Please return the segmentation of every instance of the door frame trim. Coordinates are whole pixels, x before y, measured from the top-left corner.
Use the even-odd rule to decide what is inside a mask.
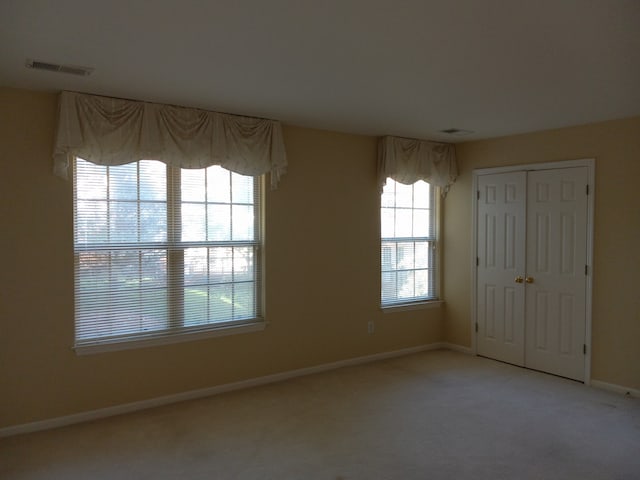
[[[477,260],[478,256],[477,247],[477,221],[478,209],[477,194],[479,177],[483,175],[505,173],[517,171],[527,171],[546,170],[576,167],[587,167],[588,173],[589,194],[587,198],[587,242],[586,249],[588,270],[586,281],[585,309],[586,313],[585,326],[585,338],[586,352],[584,360],[584,384],[591,385],[592,322],[592,299],[593,265],[594,216],[595,198],[595,158],[549,162],[473,169],[472,174],[472,240],[471,274],[472,278],[471,301],[471,334],[472,343],[471,350],[473,354],[477,356],[477,333],[475,329],[477,318]]]

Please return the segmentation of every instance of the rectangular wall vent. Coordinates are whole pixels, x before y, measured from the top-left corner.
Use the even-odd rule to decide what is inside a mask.
[[[468,135],[474,133],[474,131],[455,128],[450,128],[448,129],[442,130],[439,132],[454,135],[461,136]]]
[[[29,68],[40,70],[63,73],[81,76],[88,76],[93,72],[93,68],[79,66],[63,65],[29,59],[27,59],[26,66]]]

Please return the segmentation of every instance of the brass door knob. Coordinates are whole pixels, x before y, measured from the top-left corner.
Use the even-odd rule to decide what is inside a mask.
[[[525,281],[529,284],[534,283],[534,278],[532,277],[526,277]]]
[[[524,280],[522,276],[517,276],[515,279],[515,283],[523,283]]]

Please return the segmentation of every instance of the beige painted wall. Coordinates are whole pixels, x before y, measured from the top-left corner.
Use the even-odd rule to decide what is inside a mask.
[[[640,204],[637,185],[640,180],[640,118],[462,144],[458,146],[461,176],[444,203],[444,287],[446,308],[383,314],[377,306],[379,287],[378,203],[375,170],[375,138],[292,127],[283,129],[290,165],[278,190],[266,192],[266,305],[269,327],[263,332],[179,344],[77,357],[71,349],[73,338],[73,277],[71,184],[52,175],[51,154],[55,123],[56,95],[0,87],[0,205],[2,268],[0,272],[0,428],[131,402],[349,358],[440,341],[470,346],[471,224],[471,175],[474,168],[596,157],[596,204],[593,331],[593,378],[640,389],[640,295],[634,281],[640,268]],[[376,334],[366,334],[367,320],[376,322]]]
[[[283,129],[290,167],[278,190],[266,192],[266,309],[269,326],[262,332],[133,350],[76,357],[71,348],[73,338],[72,184],[53,176],[51,156],[55,123],[56,95],[0,88],[0,203],[2,267],[0,271],[0,428],[120,404],[366,355],[441,341],[443,312],[438,309],[383,314],[378,307],[379,284],[378,199],[376,180],[376,142],[375,138],[291,127]],[[367,335],[368,320],[375,320],[376,333]]]
[[[629,119],[461,144],[456,147],[461,169],[461,176],[451,190],[447,199],[444,219],[445,229],[445,272],[446,310],[445,337],[447,341],[464,346],[471,346],[471,276],[472,170],[478,168],[588,158],[596,158],[594,263],[593,268],[593,326],[592,379],[640,389],[640,288],[637,283],[640,265],[640,117]]]

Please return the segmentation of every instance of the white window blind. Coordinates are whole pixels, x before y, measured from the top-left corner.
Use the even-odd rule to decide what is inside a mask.
[[[260,232],[260,182],[258,178],[236,174],[217,166],[192,170],[169,166],[157,161],[144,160],[120,166],[101,166],[76,158],[74,172],[74,218],[76,347],[109,344],[195,333],[259,322],[261,317]]]
[[[381,198],[381,303],[383,307],[433,300],[437,300],[436,237],[436,188],[421,180],[406,186],[387,177]]]

